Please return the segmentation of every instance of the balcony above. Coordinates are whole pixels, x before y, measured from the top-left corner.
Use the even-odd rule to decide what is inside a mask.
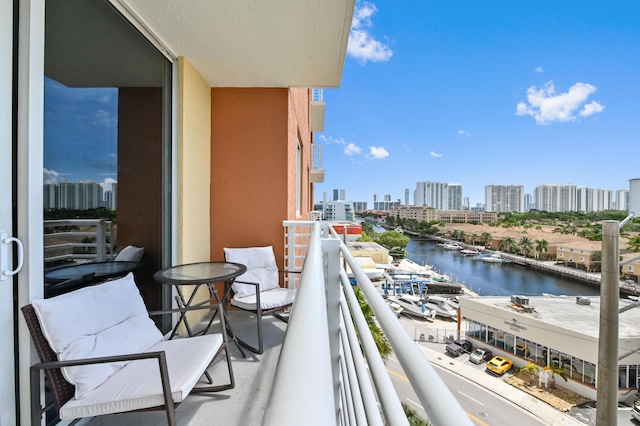
[[[311,159],[310,182],[313,183],[320,183],[324,182],[324,170],[322,167],[322,145],[312,144],[311,151]]]
[[[312,132],[320,132],[324,131],[325,103],[323,99],[323,93],[322,89],[317,89],[312,89],[312,95],[310,105],[310,126]]]

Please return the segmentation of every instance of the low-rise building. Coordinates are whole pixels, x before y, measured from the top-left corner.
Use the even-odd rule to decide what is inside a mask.
[[[465,333],[475,346],[490,348],[496,355],[504,355],[512,359],[516,368],[521,367],[531,361],[542,368],[551,365],[562,369],[568,381],[556,378],[557,384],[590,398],[596,399],[598,362],[600,297],[524,296],[484,296],[460,299],[460,311],[466,325]],[[619,317],[619,329],[618,352],[621,358],[619,362],[618,399],[621,400],[628,396],[630,391],[638,387],[640,376],[640,355],[637,351],[640,346],[640,307],[622,312]],[[620,307],[629,305],[633,301],[621,298]]]
[[[402,206],[390,207],[389,211],[389,215],[402,219],[414,219],[420,222],[440,221],[446,223],[460,222],[469,223],[489,223],[497,220],[497,213],[493,212],[483,212],[468,210],[438,210],[426,205],[421,206]]]
[[[584,242],[562,243],[556,247],[556,259],[561,262],[564,262],[568,266],[583,270],[587,272],[596,272],[601,270],[601,263],[602,257],[601,253],[602,249],[602,243],[598,241],[596,242],[592,242],[585,240]]]

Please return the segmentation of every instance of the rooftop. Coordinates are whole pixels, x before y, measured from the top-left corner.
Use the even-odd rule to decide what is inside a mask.
[[[597,339],[599,334],[600,297],[588,297],[589,304],[578,304],[576,297],[570,296],[529,296],[529,306],[534,310],[529,313],[524,312],[513,305],[509,296],[490,296],[474,297],[465,299],[525,317],[529,317],[546,324],[560,328],[577,330],[581,333]],[[640,338],[640,309],[631,309],[621,314],[619,318],[619,338]],[[620,298],[620,308],[630,305],[634,301]],[[464,300],[461,304],[464,312]]]

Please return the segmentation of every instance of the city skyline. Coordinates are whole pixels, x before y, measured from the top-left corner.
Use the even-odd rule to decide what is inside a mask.
[[[629,188],[629,180],[639,177],[625,158],[636,152],[638,96],[637,71],[640,67],[640,28],[636,23],[640,4],[604,4],[592,1],[517,3],[468,4],[463,7],[454,3],[372,1],[357,2],[341,87],[323,90],[326,106],[324,131],[315,134],[315,141],[323,146],[324,183],[316,185],[316,200],[334,188],[343,188],[349,200],[371,202],[373,195],[391,194],[393,200],[403,200],[406,187],[413,191],[416,182],[431,181],[463,185],[463,197],[469,197],[471,206],[484,201],[485,185],[523,185],[530,195],[536,186],[546,183],[562,185],[571,184],[614,191]]]

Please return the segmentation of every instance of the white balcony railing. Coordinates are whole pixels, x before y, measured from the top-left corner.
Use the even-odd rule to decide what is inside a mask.
[[[44,220],[44,258],[46,265],[57,261],[74,260],[96,261],[101,262],[111,260],[113,256],[113,222],[103,219],[63,219],[59,220]]]
[[[343,265],[345,261],[354,273],[358,286],[366,299],[433,425],[472,425],[471,421],[412,339],[405,330],[339,237],[326,222],[310,222],[285,221],[285,269],[300,271],[299,282],[289,281],[286,285],[298,287],[298,291],[285,336],[269,402],[263,420],[263,425],[292,425],[307,424],[311,418],[315,424],[332,425],[406,425],[408,422],[383,361],[378,352]]]

